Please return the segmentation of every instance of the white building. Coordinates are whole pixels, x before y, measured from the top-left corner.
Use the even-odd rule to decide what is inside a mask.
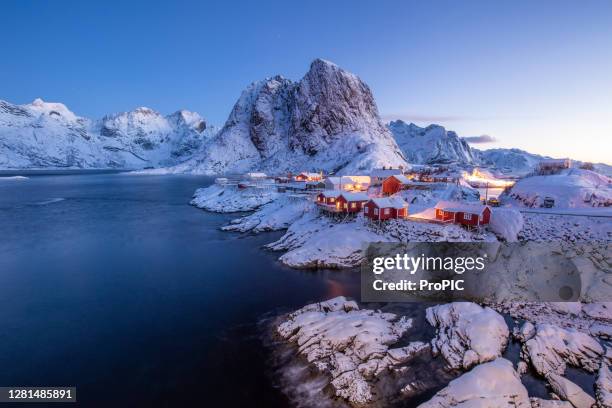
[[[378,168],[380,169],[373,169],[371,173],[371,185],[378,185],[382,184],[382,181],[393,175],[403,175],[403,170],[398,168],[396,169]]]
[[[324,182],[326,190],[359,191],[366,191],[371,184],[371,176],[338,176],[336,177],[327,177]]]

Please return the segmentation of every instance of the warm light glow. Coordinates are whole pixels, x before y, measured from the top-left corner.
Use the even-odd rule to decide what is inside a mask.
[[[482,172],[476,167],[471,174],[467,172],[463,172],[462,176],[464,180],[471,184],[482,186],[488,185],[489,187],[502,188],[514,185],[514,181],[497,179],[489,175]]]

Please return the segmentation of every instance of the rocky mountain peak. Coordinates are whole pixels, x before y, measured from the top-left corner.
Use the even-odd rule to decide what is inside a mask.
[[[185,170],[211,174],[246,171],[256,169],[280,172],[290,170],[328,170],[349,172],[367,172],[370,168],[384,165],[391,166],[407,165],[401,153],[388,130],[380,120],[375,102],[369,87],[356,76],[328,61],[317,59],[312,62],[309,70],[301,80],[296,82],[277,76],[253,83],[242,92],[223,128],[211,142],[202,156],[181,167],[181,171]]]

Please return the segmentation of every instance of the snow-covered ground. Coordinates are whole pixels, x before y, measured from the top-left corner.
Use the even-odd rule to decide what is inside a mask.
[[[520,240],[541,242],[550,241],[583,242],[610,242],[612,239],[612,218],[602,217],[571,216],[561,215],[554,215],[527,213],[523,213],[524,225],[518,236]]]
[[[501,196],[502,202],[516,204],[528,207],[541,207],[546,197],[554,199],[554,209],[567,209],[610,206],[612,202],[612,178],[600,174],[593,171],[578,169],[566,169],[557,174],[526,177],[518,181],[507,193]]]

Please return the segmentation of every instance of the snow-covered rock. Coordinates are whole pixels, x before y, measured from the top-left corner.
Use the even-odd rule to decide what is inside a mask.
[[[554,198],[554,208],[578,208],[603,206],[612,204],[612,178],[602,175],[590,170],[574,169],[562,170],[559,174],[527,177],[518,181],[507,193],[502,194],[501,199],[505,202],[513,200],[522,205],[529,207],[542,207],[545,197]]]
[[[353,301],[348,301],[342,296],[327,301],[308,305],[288,315],[285,321],[277,327],[277,333],[284,339],[297,345],[297,354],[304,356],[309,364],[332,378],[331,383],[335,395],[346,400],[353,405],[363,405],[371,402],[375,399],[373,391],[373,381],[386,370],[407,362],[420,353],[428,349],[428,344],[415,342],[403,347],[389,348],[393,344],[412,326],[412,321],[404,317],[400,318],[394,314],[362,309]]]
[[[518,236],[524,225],[523,216],[518,210],[507,208],[494,208],[490,220],[489,226],[496,235],[508,242],[514,242],[518,240]]]
[[[602,408],[607,407],[612,407],[612,373],[610,369],[606,363],[602,363],[600,369],[598,373],[598,377],[596,383],[596,398],[598,406]]]
[[[0,100],[0,168],[20,169],[25,168],[109,168],[136,169],[177,164],[188,159],[215,133],[198,114],[186,111],[179,111],[171,115],[164,116],[148,108],[139,108],[133,111],[107,116],[98,121],[77,116],[61,103],[50,103],[37,99],[30,104],[16,105]]]
[[[220,185],[214,184],[210,186],[196,190],[190,204],[202,209],[209,211],[224,213],[251,211],[265,204],[272,202],[279,194],[273,189],[269,188],[254,188],[240,189],[235,185]]]
[[[278,240],[268,245],[268,249],[288,251],[279,258],[282,263],[295,268],[344,268],[358,266],[364,259],[364,252],[365,244],[372,242],[380,242],[389,241],[388,237],[378,234],[369,227],[363,216],[358,217],[340,222],[331,220],[327,217],[318,213],[317,209],[303,213],[301,217],[293,222],[285,234]]]
[[[546,400],[539,398],[530,398],[532,408],[573,408],[572,404],[566,401],[554,400]]]
[[[222,230],[244,232],[250,231],[254,232],[271,231],[289,228],[292,224],[308,212],[313,212],[317,211],[313,202],[305,196],[300,197],[296,196],[289,196],[280,194],[274,201],[264,205],[252,214],[233,220],[229,225],[222,227]]]
[[[523,323],[523,325],[519,327],[515,327],[513,331],[513,337],[519,341],[524,342],[532,338],[536,333],[536,327],[530,322],[528,321]]]
[[[530,361],[537,372],[547,379],[552,374],[563,375],[568,364],[585,370],[592,373],[598,369],[604,352],[603,348],[597,341],[587,334],[573,329],[567,329],[548,324],[536,324],[536,335],[524,343],[521,352],[523,359]]]
[[[511,362],[502,358],[498,358],[493,361],[479,365],[451,382],[448,386],[441,390],[429,401],[419,405],[419,408],[448,408],[452,407],[473,408],[528,408],[532,406],[526,389],[523,385]]]
[[[334,171],[339,174],[353,174],[368,173],[372,168],[386,166],[408,166],[401,152],[387,128],[381,122],[373,96],[368,86],[356,76],[327,61],[316,59],[312,63],[308,72],[300,81],[294,82],[279,76],[253,83],[240,96],[223,128],[198,156],[182,165],[171,168],[168,172],[189,172],[205,174],[238,173],[255,170],[276,173],[291,171],[319,170]]]
[[[612,302],[598,302],[594,303],[585,304],[582,309],[586,315],[592,318],[612,323]]]
[[[509,330],[502,316],[489,307],[482,307],[472,302],[454,302],[428,308],[426,312],[427,321],[437,329],[437,335],[432,341],[432,349],[435,354],[440,353],[452,368],[459,368],[468,369],[477,364],[493,360],[500,357],[508,342]]]
[[[554,393],[562,399],[570,402],[573,407],[578,408],[591,408],[595,403],[595,399],[585,392],[584,390],[574,383],[561,375],[554,373],[550,373],[546,378]]]
[[[474,164],[475,160],[472,154],[470,147],[467,142],[452,131],[447,131],[444,127],[437,125],[431,125],[424,128],[418,126],[412,123],[408,124],[400,120],[390,122],[388,126],[407,161],[414,164]]]
[[[597,323],[590,326],[589,330],[592,335],[604,339],[608,340],[612,340],[612,325],[602,324]]]

